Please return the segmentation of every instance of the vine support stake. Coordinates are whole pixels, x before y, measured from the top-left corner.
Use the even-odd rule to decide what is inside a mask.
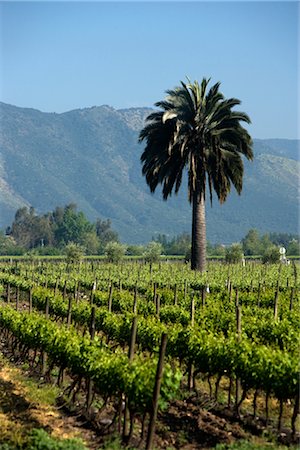
[[[87,381],[87,390],[86,405],[86,409],[88,413],[89,411],[92,403],[93,397],[93,381],[89,378]],[[91,318],[89,331],[91,340],[94,340],[95,334],[95,306],[92,306],[91,313]]]
[[[42,367],[41,372],[43,376],[46,374],[47,366],[47,356],[46,352],[42,351],[41,357]],[[45,318],[48,319],[49,317],[49,298],[47,295],[46,299],[45,308]]]
[[[292,311],[293,309],[293,305],[294,291],[294,287],[291,288],[290,301],[289,310]]]
[[[167,334],[163,332],[161,343],[158,363],[155,381],[151,411],[148,431],[146,447],[146,450],[152,450],[153,446],[153,442],[155,430],[155,425],[157,416],[158,408],[158,403],[160,392],[161,384],[163,373],[164,359],[166,350],[167,340]]]
[[[29,312],[31,315],[32,311],[32,288],[30,288],[29,291]]]
[[[112,310],[112,302],[113,288],[113,284],[111,281],[109,294],[108,305],[108,311],[111,312]]]
[[[279,287],[279,282],[277,282],[276,293],[275,291],[274,307],[274,320],[277,320],[278,316],[278,303]]]
[[[177,289],[178,291],[177,287],[177,283],[175,283],[174,290],[174,305],[177,305]]]
[[[19,286],[17,286],[16,293],[16,310],[20,309],[19,308],[20,291],[20,290]]]
[[[10,295],[11,291],[10,288],[10,283],[8,283],[7,286],[7,303],[10,303]]]
[[[238,303],[238,290],[236,293],[236,322],[237,340],[240,341],[241,337],[242,326],[241,321],[242,312],[241,311],[241,307]],[[240,403],[241,391],[241,383],[239,378],[236,378],[236,387],[235,406],[237,415],[239,416]]]
[[[72,318],[72,297],[70,296],[68,301],[68,305],[67,320],[67,326],[70,327]]]
[[[134,295],[133,311],[134,314],[138,313],[137,312],[137,283],[135,284]]]
[[[202,286],[201,293],[201,298],[202,308],[206,307],[205,306],[206,291],[205,286]]]
[[[156,314],[159,319],[160,311],[160,296],[158,293],[156,296]]]
[[[137,318],[136,315],[133,319],[131,330],[131,334],[129,348],[128,354],[129,362],[132,362],[134,355],[135,345],[136,341],[137,325]],[[128,436],[128,422],[129,416],[128,401],[126,397],[125,399],[124,415],[123,430],[123,439],[126,439]]]

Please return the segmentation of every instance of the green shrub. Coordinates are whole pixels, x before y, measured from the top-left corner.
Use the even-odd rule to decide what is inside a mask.
[[[87,447],[80,440],[76,439],[63,439],[65,440],[56,439],[48,435],[46,431],[42,429],[33,429],[31,433],[29,443],[26,447],[26,450],[87,450]]]
[[[118,263],[124,256],[126,251],[126,247],[123,245],[117,242],[110,242],[106,245],[105,249],[105,253],[107,261],[113,263]]]
[[[279,250],[277,246],[270,246],[264,250],[262,257],[262,261],[265,265],[267,263],[274,264],[280,261],[280,255]]]
[[[225,261],[228,263],[236,263],[241,262],[242,259],[244,255],[243,254],[242,245],[238,243],[235,243],[230,246],[226,248],[225,253]]]

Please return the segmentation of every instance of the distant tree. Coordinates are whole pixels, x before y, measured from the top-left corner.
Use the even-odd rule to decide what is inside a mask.
[[[105,253],[107,261],[112,263],[116,263],[120,262],[123,258],[125,254],[126,250],[126,246],[117,242],[108,242],[108,243],[105,248]]]
[[[69,204],[64,207],[63,210],[61,208],[57,208],[53,213],[55,232],[54,231],[56,244],[62,246],[68,244],[69,242],[80,243],[83,241],[86,234],[91,232],[94,230],[94,226],[88,221],[83,212],[77,212],[76,210],[77,208],[75,204]]]
[[[25,253],[25,249],[17,245],[13,237],[9,235],[7,235],[2,231],[0,231],[0,255],[12,255],[10,256],[17,255],[21,255]]]
[[[106,246],[109,242],[119,242],[118,233],[111,229],[111,223],[110,219],[104,220],[100,220],[102,219],[98,218],[95,225],[96,231],[97,236],[100,242],[100,248],[102,252],[103,252]]]
[[[165,100],[155,103],[161,109],[149,115],[145,126],[140,133],[139,141],[146,140],[146,146],[141,156],[142,172],[151,191],[154,192],[159,184],[162,184],[163,199],[167,199],[173,192],[178,193],[183,177],[183,172],[187,167],[188,175],[188,192],[193,211],[192,226],[192,247],[191,266],[192,270],[204,271],[206,263],[206,235],[205,202],[207,190],[212,203],[212,194],[214,190],[220,202],[224,202],[230,190],[231,184],[241,194],[243,175],[243,156],[250,160],[253,158],[251,137],[246,130],[241,126],[240,122],[250,123],[250,119],[245,113],[232,111],[232,108],[240,104],[239,100],[232,98],[226,100],[219,90],[220,83],[217,83],[208,90],[209,81],[204,78],[200,86],[197,81],[186,84],[182,82],[180,86],[168,91]]]
[[[244,255],[243,254],[242,245],[238,243],[233,243],[233,244],[225,249],[225,261],[229,263],[236,263],[241,262],[242,259]]]
[[[255,229],[250,229],[246,235],[242,240],[241,242],[243,247],[243,251],[245,255],[249,256],[250,255],[259,255],[261,251],[261,242],[259,234],[257,230]]]
[[[280,246],[287,248],[290,242],[294,240],[299,241],[299,236],[295,234],[287,233],[282,233],[273,232],[269,233],[269,238],[271,242],[275,245]]]
[[[262,255],[262,261],[264,264],[269,263],[274,264],[278,262],[279,262],[280,258],[279,248],[277,246],[273,245],[266,247]]]
[[[145,251],[143,255],[146,262],[148,262],[151,264],[159,261],[160,257],[160,256],[162,253],[162,246],[160,243],[153,241],[152,241],[146,245]]]
[[[67,262],[68,264],[73,263],[77,263],[81,261],[83,257],[84,253],[84,248],[80,245],[76,243],[72,242],[70,242],[66,245],[65,249],[65,253],[67,258]]]
[[[211,255],[214,256],[225,257],[225,246],[220,244],[217,244],[213,246],[211,250]]]
[[[263,255],[264,255],[269,248],[274,247],[274,245],[271,241],[270,239],[270,235],[267,233],[263,235],[260,240],[260,254]]]
[[[299,239],[293,239],[288,243],[287,248],[287,255],[290,256],[300,256],[300,244]]]
[[[191,248],[191,238],[190,234],[186,233],[182,233],[174,237],[171,241],[169,247],[168,254],[173,255],[185,255],[187,251]]]
[[[9,233],[14,239],[17,244],[18,245],[27,249],[31,249],[39,246],[50,245],[52,244],[54,235],[51,227],[50,218],[48,215],[41,216],[37,216],[33,207],[28,208],[24,207],[17,210],[12,225],[9,229]]]
[[[142,256],[145,250],[144,246],[140,245],[129,245],[127,248],[127,252],[126,250],[127,255],[132,256]]]
[[[100,242],[97,235],[95,230],[93,229],[92,231],[88,231],[82,234],[81,238],[80,239],[80,245],[85,248],[85,253],[88,255],[96,255],[100,253]]]

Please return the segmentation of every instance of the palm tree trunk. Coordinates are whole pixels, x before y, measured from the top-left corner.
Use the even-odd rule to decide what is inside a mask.
[[[203,194],[199,193],[193,195],[193,199],[192,206],[193,209],[192,214],[192,241],[191,264],[191,269],[203,272],[206,267],[206,230],[205,207],[205,202]]]

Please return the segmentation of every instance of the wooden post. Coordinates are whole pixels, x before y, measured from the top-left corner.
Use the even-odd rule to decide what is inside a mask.
[[[17,286],[16,293],[16,310],[20,309],[19,308],[20,291],[20,290],[19,286]]]
[[[241,306],[237,305],[236,310],[236,328],[238,339],[239,341],[241,338],[241,333],[242,329],[241,320],[242,313],[241,312]]]
[[[195,309],[195,297],[193,293],[191,300],[190,315],[191,325],[194,326]]]
[[[77,305],[79,301],[80,289],[80,281],[78,281],[76,293],[76,303]]]
[[[241,332],[242,328],[241,321],[242,312],[241,311],[241,307],[238,303],[238,298],[236,301],[236,322],[237,338],[239,342],[241,338]],[[239,378],[236,378],[236,387],[235,406],[237,415],[239,415],[239,404],[241,393],[241,383]]]
[[[67,280],[65,280],[64,284],[63,295],[63,299],[67,298],[66,297],[67,285]]]
[[[59,278],[56,279],[56,280],[54,292],[54,296],[58,295],[57,294],[59,282]]]
[[[135,344],[136,343],[137,325],[137,319],[136,315],[133,319],[131,330],[131,336],[130,340],[129,351],[128,355],[129,361],[131,361],[133,360]]]
[[[148,433],[147,437],[146,450],[152,450],[153,446],[153,442],[155,430],[155,425],[157,416],[158,408],[158,403],[160,392],[162,378],[163,374],[164,358],[166,350],[167,340],[167,334],[163,333],[161,343],[160,349],[159,358],[157,369],[154,389],[153,396],[152,405],[149,424]]]
[[[11,292],[10,287],[10,283],[8,283],[7,286],[7,303],[10,303],[10,296]]]
[[[184,287],[184,302],[186,299],[188,287],[187,284],[187,280],[185,280]]]
[[[275,291],[274,307],[274,320],[277,320],[278,316],[278,302],[279,288],[279,284],[277,281],[276,293]]]
[[[49,318],[49,298],[47,295],[46,299],[45,308],[45,317],[48,318]]]
[[[236,290],[235,303],[236,309],[239,305],[239,299],[238,288]]]
[[[153,302],[156,303],[157,287],[157,283],[155,282],[153,286]]]
[[[203,286],[201,292],[201,298],[202,308],[206,307],[205,306],[205,299],[206,295],[205,286]]]
[[[42,368],[41,372],[43,376],[46,374],[47,364],[47,354],[43,351],[41,356],[42,360]],[[49,298],[47,295],[46,299],[45,308],[45,316],[48,320],[49,314]]]
[[[86,405],[86,409],[88,413],[89,411],[92,403],[93,397],[93,381],[89,378],[87,381],[87,390]],[[89,330],[91,340],[94,340],[95,334],[95,306],[92,306],[91,313],[91,318]]]
[[[160,296],[158,293],[156,296],[156,314],[159,319],[160,313]]]
[[[137,314],[137,284],[135,284],[134,296],[133,311],[134,314]]]
[[[68,301],[68,305],[67,320],[67,326],[70,327],[71,323],[72,307],[72,297],[70,296]]]
[[[260,306],[260,298],[261,288],[261,284],[259,281],[258,288],[258,293],[257,304],[259,308]]]
[[[129,362],[132,362],[134,355],[135,345],[136,341],[137,325],[137,318],[136,315],[133,319],[131,330],[131,334],[129,348],[128,354]],[[128,423],[129,415],[128,402],[126,397],[125,399],[124,417],[123,428],[123,438],[127,437],[128,435]]]
[[[174,305],[177,305],[177,285],[175,282],[174,291]]]
[[[292,311],[293,309],[293,305],[294,291],[294,287],[291,288],[290,301],[289,310]]]
[[[32,288],[30,288],[29,291],[29,313],[32,313]]]
[[[95,313],[96,309],[95,306],[92,306],[91,313],[90,326],[89,330],[91,338],[91,340],[93,340],[95,336]]]
[[[108,305],[108,311],[111,312],[112,310],[112,303],[113,287],[113,283],[111,282],[109,294]]]
[[[232,284],[230,281],[229,288],[229,301],[231,301],[232,297]]]

